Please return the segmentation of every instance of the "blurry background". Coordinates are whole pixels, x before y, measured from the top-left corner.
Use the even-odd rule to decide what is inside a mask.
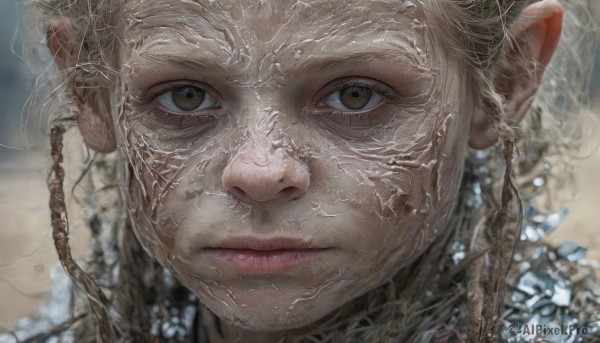
[[[49,286],[50,269],[58,263],[51,239],[46,184],[48,161],[43,152],[26,142],[36,140],[31,134],[42,136],[37,130],[28,131],[28,135],[22,134],[22,128],[27,119],[44,120],[24,109],[25,101],[32,90],[32,82],[35,78],[11,49],[11,42],[15,42],[14,46],[20,47],[20,35],[15,33],[19,16],[12,0],[0,0],[0,333],[12,329],[16,319],[34,310]],[[589,257],[600,260],[600,239],[597,214],[600,202],[600,183],[597,178],[600,173],[600,152],[581,163],[578,196],[571,204],[569,217],[558,231],[549,238],[555,242],[567,237],[590,247]],[[595,76],[589,92],[595,96],[597,116],[600,120],[600,58],[596,58]],[[72,239],[74,243],[74,256],[83,256],[85,248],[85,234],[74,233]],[[72,226],[78,214],[70,213],[73,219]]]

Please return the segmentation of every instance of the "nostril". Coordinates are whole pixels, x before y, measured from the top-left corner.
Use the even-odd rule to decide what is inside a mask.
[[[244,197],[248,194],[241,188],[237,186],[235,186],[231,188],[230,192],[234,194],[233,195],[239,198]]]
[[[279,193],[282,198],[292,200],[303,193],[299,188],[291,186],[288,186],[281,190]]]
[[[259,166],[255,163],[247,163],[243,161],[238,163],[234,160],[231,165],[229,165],[225,168],[221,179],[223,188],[232,196],[243,202],[265,202],[273,200],[284,201],[296,200],[307,190],[309,183],[309,179],[308,170],[302,166],[298,166],[287,161],[282,162],[278,161],[272,165],[263,166]]]

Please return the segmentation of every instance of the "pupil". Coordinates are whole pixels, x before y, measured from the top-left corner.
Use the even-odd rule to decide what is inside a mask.
[[[344,106],[351,110],[359,110],[364,108],[369,102],[371,98],[372,94],[370,88],[364,87],[352,86],[340,90],[340,100]]]
[[[188,86],[184,87],[177,88],[172,91],[172,98],[173,102],[177,107],[183,111],[191,111],[197,109],[202,103],[205,97],[205,93],[200,89],[196,87]]]

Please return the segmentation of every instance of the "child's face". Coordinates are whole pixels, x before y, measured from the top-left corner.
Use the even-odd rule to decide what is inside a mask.
[[[354,298],[383,283],[425,251],[450,218],[456,200],[472,111],[464,74],[458,64],[444,55],[432,38],[421,4],[415,1],[330,0],[326,1],[236,1],[130,0],[123,9],[125,47],[121,52],[122,73],[116,117],[121,149],[127,163],[125,182],[131,214],[138,237],[147,250],[167,267],[215,313],[246,328],[261,331],[275,331],[309,324]]]

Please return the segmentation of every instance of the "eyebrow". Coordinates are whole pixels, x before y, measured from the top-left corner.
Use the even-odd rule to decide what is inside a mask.
[[[371,45],[369,50],[364,49],[351,51],[347,50],[336,51],[329,56],[326,52],[321,55],[307,57],[303,60],[292,59],[292,63],[279,70],[280,75],[284,78],[286,83],[314,74],[326,77],[345,76],[361,76],[374,77],[383,82],[392,82],[396,80],[413,88],[415,84],[419,85],[430,94],[434,91],[434,86],[440,81],[430,70],[433,62],[428,56],[424,58],[418,48],[408,47],[391,48],[386,46]],[[224,63],[213,53],[198,53],[188,49],[174,53],[168,49],[162,49],[158,51],[145,51],[130,61],[134,74],[129,76],[135,89],[143,94],[151,87],[167,79],[194,80],[211,84],[215,82],[236,82],[243,69],[235,67],[235,63]],[[243,82],[255,82],[241,76]],[[349,71],[357,75],[342,75]],[[385,69],[388,67],[394,69],[393,73]],[[374,75],[370,74],[369,68],[373,68]],[[368,75],[358,75],[366,72]]]
[[[387,60],[391,61],[408,60],[414,60],[417,58],[405,50],[380,49],[382,50],[365,51],[361,52],[351,52],[345,55],[343,53],[336,56],[318,57],[300,63],[299,66],[293,68],[290,72],[297,73],[309,70],[318,72],[335,67],[342,67],[354,64],[362,64],[378,60]]]
[[[134,70],[149,64],[154,68],[157,66],[166,66],[179,68],[184,67],[194,70],[207,71],[217,71],[222,72],[227,70],[227,66],[214,59],[210,58],[206,56],[196,55],[192,58],[184,58],[181,54],[158,53],[145,53],[140,57],[136,58],[133,63]]]
[[[392,49],[387,47],[377,46],[370,46],[371,50],[365,51],[337,51],[330,56],[317,56],[309,58],[296,64],[284,67],[279,71],[284,75],[292,77],[298,77],[307,72],[320,72],[337,68],[347,68],[353,65],[363,65],[372,61],[394,61],[399,62],[404,61],[416,66],[423,66],[419,61],[415,51],[411,51],[405,48]],[[134,70],[141,69],[145,72],[159,68],[166,67],[189,70],[191,74],[202,74],[237,73],[234,63],[224,63],[214,58],[202,54],[182,51],[176,54],[163,52],[145,52],[133,61],[132,65]],[[189,58],[181,56],[194,56]]]

